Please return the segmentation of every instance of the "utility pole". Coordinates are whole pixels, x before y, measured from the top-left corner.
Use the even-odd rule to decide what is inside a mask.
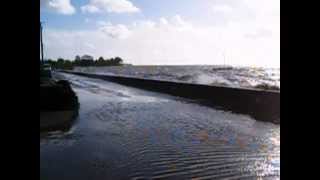
[[[41,60],[42,64],[44,64],[43,53],[43,44],[42,31],[43,27],[42,29],[42,23],[40,20],[40,45],[41,51],[40,49],[41,56]]]

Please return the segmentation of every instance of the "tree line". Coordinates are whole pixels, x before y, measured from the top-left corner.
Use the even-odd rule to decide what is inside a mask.
[[[123,65],[123,59],[119,57],[105,59],[102,57],[97,58],[99,59],[94,60],[90,60],[80,59],[80,57],[78,56],[76,56],[75,60],[71,60],[60,58],[56,59],[58,60],[54,60],[50,59],[46,60],[46,63],[50,64],[53,69],[62,69],[71,70],[75,67],[77,66],[81,67],[98,66],[119,66]]]

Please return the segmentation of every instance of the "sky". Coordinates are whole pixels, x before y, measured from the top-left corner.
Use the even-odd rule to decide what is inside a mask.
[[[280,68],[280,0],[147,0],[40,0],[40,20],[44,22],[44,29],[43,33],[45,58],[55,59],[60,57],[70,59],[74,59],[76,55],[90,54],[96,58],[101,56],[108,58],[118,56],[124,59],[124,62],[136,65],[193,65],[197,64],[208,65],[223,65],[266,67]]]

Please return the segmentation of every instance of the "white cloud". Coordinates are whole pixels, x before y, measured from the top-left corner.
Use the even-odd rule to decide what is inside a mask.
[[[74,6],[72,5],[70,0],[40,0],[41,8],[49,11],[61,14],[68,15],[74,14],[76,11]]]
[[[100,12],[117,13],[135,13],[141,11],[137,7],[133,5],[133,3],[127,0],[90,0],[88,4],[81,7],[82,12],[87,13],[96,13]]]
[[[189,27],[192,25],[190,24],[184,20],[182,19],[180,15],[176,15],[171,18],[171,22],[176,26],[181,27]]]
[[[167,25],[168,23],[169,22],[165,19],[167,18],[161,17],[159,20],[161,25]]]
[[[125,59],[126,62],[136,64],[220,64],[224,63],[223,53],[225,53],[227,58],[225,63],[235,65],[244,65],[267,66],[279,67],[280,61],[280,39],[275,30],[271,33],[259,24],[254,26],[252,24],[234,23],[227,26],[209,26],[197,27],[178,15],[170,18],[161,17],[158,21],[143,20],[130,24],[121,24],[101,23],[100,27],[96,30],[84,31],[67,31],[47,30],[45,37],[45,41],[47,45],[47,56],[53,58],[60,56],[73,59],[76,54],[90,54],[94,56],[102,56],[106,57],[119,56]],[[257,35],[253,38],[248,38],[248,34]],[[255,38],[260,36],[264,36],[264,38]],[[186,26],[189,28],[181,28]]]
[[[257,38],[266,38],[272,36],[272,34],[273,34],[271,30],[260,28],[261,29],[257,29],[256,31],[245,34],[245,37],[250,38],[256,39]]]
[[[125,39],[130,36],[131,32],[130,31],[127,27],[128,26],[122,25],[124,24],[113,25],[110,23],[106,25],[101,27],[100,30],[101,31],[107,35],[112,38],[121,39]]]
[[[81,7],[82,12],[92,13],[96,13],[101,11],[95,6],[90,5],[86,5]]]
[[[91,49],[95,49],[95,48],[94,44],[90,43],[86,42],[88,43],[84,43],[84,44],[87,48],[93,50]]]
[[[276,21],[280,16],[280,0],[207,0],[208,4],[208,11],[209,19],[219,25],[221,24],[238,23],[248,22],[257,23],[261,22],[263,23],[267,23]]]
[[[213,5],[212,7],[212,11],[215,12],[228,13],[232,11],[233,10],[232,7],[231,7],[227,5]]]
[[[133,22],[132,26],[135,28],[154,28],[156,24],[155,22],[148,20],[144,20],[142,21],[137,21]]]

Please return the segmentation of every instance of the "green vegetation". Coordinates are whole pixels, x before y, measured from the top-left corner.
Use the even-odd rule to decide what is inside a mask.
[[[100,57],[96,60],[88,60],[80,59],[79,55],[78,57],[77,55],[73,61],[61,58],[60,58],[55,61],[56,60],[49,59],[45,62],[49,64],[50,64],[53,69],[60,69],[71,70],[76,66],[84,67],[95,66],[119,66],[123,65],[123,60],[119,57],[112,58],[108,59],[104,59],[103,57]]]

